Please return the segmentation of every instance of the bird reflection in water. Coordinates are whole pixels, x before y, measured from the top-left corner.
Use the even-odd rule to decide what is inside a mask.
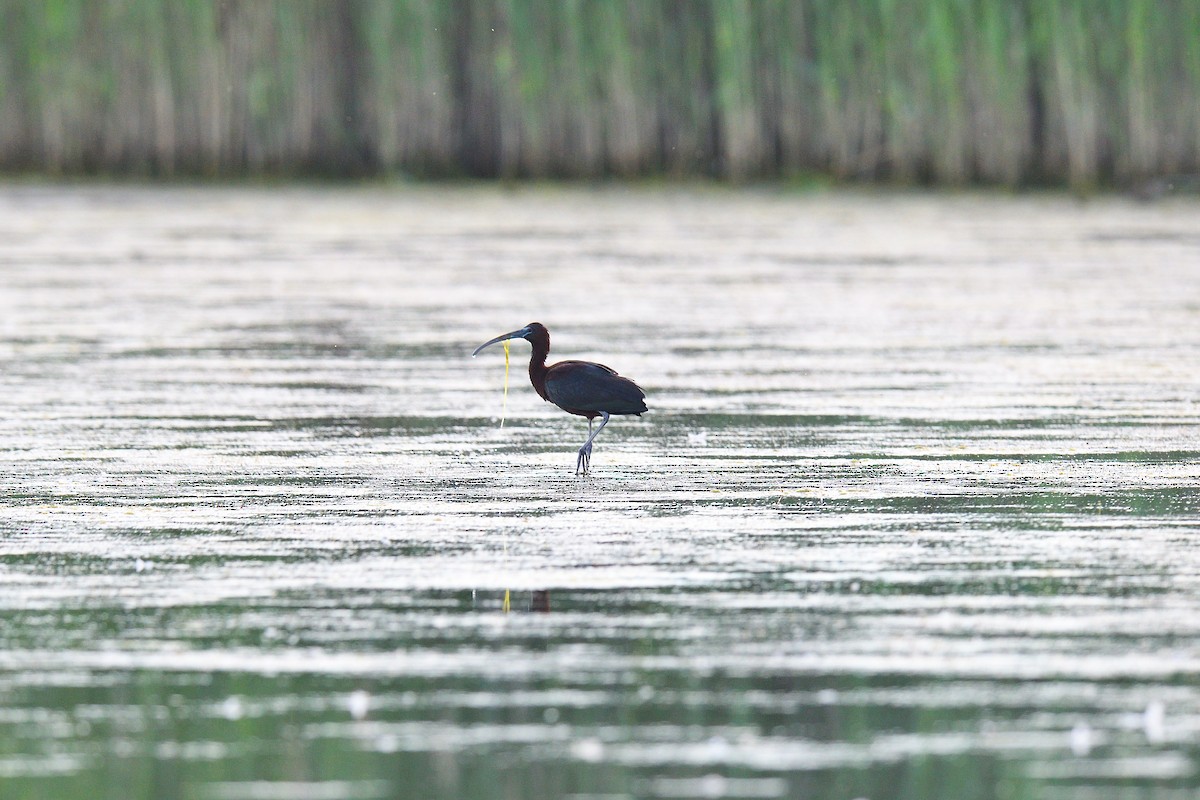
[[[532,612],[548,612],[551,610],[550,597],[550,592],[547,590],[536,590],[531,593],[529,609]]]
[[[525,609],[529,612],[536,612],[543,613],[551,611],[550,590],[533,590],[530,594],[529,602]],[[505,613],[511,613],[513,609],[511,590],[505,590],[501,598],[501,610]],[[478,600],[476,592],[472,590],[471,597],[471,603],[472,609],[479,610]],[[484,609],[489,607],[485,601]]]

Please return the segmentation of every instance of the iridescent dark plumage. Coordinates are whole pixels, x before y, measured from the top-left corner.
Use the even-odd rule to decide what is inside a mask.
[[[545,362],[550,348],[549,332],[541,323],[533,322],[521,329],[499,336],[476,348],[474,355],[489,346],[509,339],[522,338],[530,342],[532,349],[529,370],[531,383],[541,397],[569,413],[586,417],[589,421],[589,437],[578,452],[576,473],[586,473],[589,467],[593,440],[605,426],[612,415],[640,415],[647,410],[644,392],[632,381],[619,375],[609,367],[592,362],[569,360],[547,366]],[[592,421],[598,416],[602,418],[602,424],[592,433]]]

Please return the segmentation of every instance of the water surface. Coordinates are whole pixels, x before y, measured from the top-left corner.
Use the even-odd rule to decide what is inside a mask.
[[[356,800],[360,798],[843,798],[847,800],[1192,798],[1200,778],[1200,326],[1200,204],[1054,198],[693,190],[11,187],[0,189],[0,697],[0,797]],[[505,426],[501,430],[503,352],[468,355],[478,343],[537,319],[551,328],[554,357],[601,360],[642,383],[652,412],[614,420],[597,440],[591,476],[572,473],[587,425],[540,401],[524,378],[525,343],[515,343]]]

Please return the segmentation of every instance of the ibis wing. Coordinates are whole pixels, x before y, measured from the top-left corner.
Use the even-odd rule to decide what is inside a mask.
[[[639,414],[648,410],[644,401],[645,393],[632,381],[620,376],[612,369],[600,364],[580,361],[565,361],[553,365],[547,372],[545,385],[548,398],[556,405],[567,410],[605,412],[612,414]]]

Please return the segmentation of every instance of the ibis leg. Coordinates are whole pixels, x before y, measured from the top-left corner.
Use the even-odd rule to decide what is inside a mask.
[[[601,425],[592,433],[592,424],[593,420],[589,417],[589,437],[583,446],[579,449],[578,454],[576,474],[586,474],[589,468],[592,449],[592,442],[608,422],[610,418],[610,414],[606,412],[601,412],[602,420]]]

